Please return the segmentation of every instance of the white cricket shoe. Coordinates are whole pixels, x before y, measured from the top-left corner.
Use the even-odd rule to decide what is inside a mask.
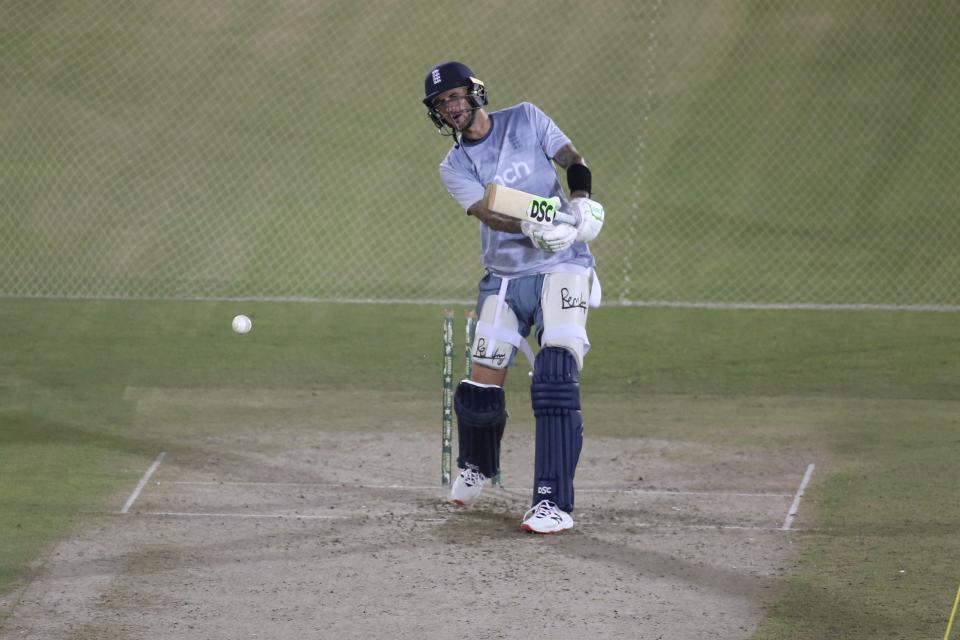
[[[455,480],[451,488],[450,499],[452,502],[461,506],[469,506],[479,498],[484,484],[487,479],[485,475],[475,469],[468,468],[462,471]]]
[[[529,510],[525,514],[520,528],[528,532],[546,534],[557,533],[572,528],[574,524],[572,517],[566,512],[558,508],[556,504],[548,500],[542,500]]]

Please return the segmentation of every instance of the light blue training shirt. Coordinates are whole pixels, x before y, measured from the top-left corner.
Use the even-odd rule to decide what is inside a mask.
[[[440,176],[448,191],[465,210],[484,197],[485,184],[496,183],[545,197],[561,197],[562,207],[568,202],[551,159],[570,140],[547,115],[533,104],[525,102],[490,114],[491,128],[484,138],[474,141],[462,140],[452,147],[440,165]],[[536,248],[524,234],[497,231],[481,223],[481,264],[496,276],[515,277],[581,268],[590,269],[596,264],[586,244],[580,241],[562,252],[551,253]]]

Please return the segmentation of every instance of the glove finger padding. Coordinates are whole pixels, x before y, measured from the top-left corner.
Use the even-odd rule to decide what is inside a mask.
[[[570,201],[568,209],[571,214],[578,219],[576,242],[590,242],[598,236],[604,224],[605,212],[601,204],[588,198],[575,198]]]
[[[534,245],[543,251],[556,252],[569,248],[577,239],[578,231],[576,227],[562,223],[554,225],[541,225],[525,221],[520,224],[523,234],[530,238]]]

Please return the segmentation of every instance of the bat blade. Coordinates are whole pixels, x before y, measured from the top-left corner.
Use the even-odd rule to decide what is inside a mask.
[[[575,217],[558,209],[558,199],[539,196],[498,184],[492,183],[485,187],[485,204],[488,209],[496,213],[518,219],[544,224],[550,224],[555,221],[576,225]]]

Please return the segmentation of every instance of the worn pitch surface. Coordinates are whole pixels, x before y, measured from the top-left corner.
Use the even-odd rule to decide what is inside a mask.
[[[78,535],[58,545],[36,570],[34,578],[16,597],[2,637],[19,639],[222,638],[505,638],[541,636],[555,638],[747,638],[777,595],[797,531],[782,529],[807,461],[750,456],[735,449],[646,439],[587,439],[578,472],[575,529],[556,536],[528,535],[517,528],[528,503],[532,478],[532,439],[529,433],[507,433],[504,444],[504,488],[488,487],[475,507],[465,511],[448,504],[439,482],[439,434],[424,431],[397,433],[315,432],[267,429],[209,438],[193,451],[167,454],[126,515],[119,513],[129,495],[117,496],[117,513],[96,514]]]

